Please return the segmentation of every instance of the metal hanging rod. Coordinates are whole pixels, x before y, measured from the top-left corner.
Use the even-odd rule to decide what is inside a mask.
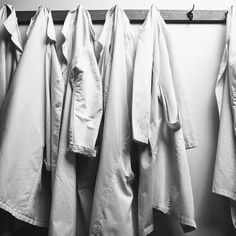
[[[190,12],[187,10],[159,10],[162,16],[166,23],[177,24],[223,24],[226,22],[226,18],[227,10],[193,10],[190,11],[192,15],[190,19],[187,15]],[[138,24],[144,22],[145,19],[149,10],[124,10],[131,23],[135,24],[136,23]],[[94,24],[100,24],[104,23],[107,10],[89,10],[92,20]],[[34,11],[18,11],[16,12],[19,24],[28,24],[36,12]],[[62,24],[64,21],[68,11],[56,10],[52,12],[53,19],[55,24]]]

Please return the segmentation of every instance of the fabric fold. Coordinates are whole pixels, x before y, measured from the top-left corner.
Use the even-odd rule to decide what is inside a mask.
[[[11,38],[12,42],[13,42],[18,50],[22,53],[23,51],[22,47],[22,43],[20,34],[17,19],[15,9],[10,5],[4,5],[10,10],[10,14],[4,23],[4,26],[11,36]]]
[[[17,218],[30,224],[42,227],[48,226],[50,209],[51,193],[50,187],[52,174],[46,171],[46,167],[49,171],[55,165],[57,149],[57,140],[60,127],[60,112],[61,96],[54,96],[60,94],[61,84],[61,72],[55,49],[55,42],[48,39],[47,31],[49,27],[51,16],[50,11],[42,6],[33,17],[28,30],[28,34],[23,53],[14,74],[2,109],[0,125],[0,207],[10,213]],[[51,30],[54,25],[50,25]],[[56,83],[58,87],[54,86]]]
[[[225,46],[219,71],[216,83],[215,92],[218,109],[218,113],[220,121],[219,127],[217,147],[216,157],[213,180],[212,191],[215,193],[229,198],[231,216],[234,227],[236,227],[236,202],[236,185],[235,181],[236,175],[236,160],[235,156],[236,152],[235,133],[235,128],[236,120],[235,116],[236,78],[235,68],[236,62],[235,58],[236,54],[236,40],[235,36],[236,28],[235,20],[236,20],[235,6],[231,6],[228,12],[226,26],[226,39]]]
[[[131,102],[133,70],[133,66],[135,51],[135,38],[128,19],[124,11],[119,6],[115,6],[107,12],[106,19],[101,35],[98,40],[102,46],[99,48],[100,52],[99,66],[103,85],[103,107],[104,113],[103,118],[102,135],[100,157],[93,201],[89,235],[122,235],[133,236],[138,234],[134,203],[133,182],[135,177],[131,167],[131,163],[134,158],[132,154],[131,123]]]
[[[22,53],[23,52],[21,42],[21,38],[20,34],[17,20],[14,8],[10,5],[4,5],[0,10],[0,112],[12,81],[13,74],[14,74]]]
[[[55,176],[52,189],[52,200],[49,231],[49,235],[53,236],[82,235],[89,235],[89,229],[94,188],[96,178],[98,161],[96,140],[97,140],[103,110],[102,103],[102,83],[96,59],[95,50],[95,37],[91,19],[89,12],[80,5],[75,10],[69,11],[65,20],[62,31],[63,40],[62,45],[58,47],[59,53],[62,53],[61,67],[63,72],[63,80],[65,84],[64,98],[61,127],[57,159],[57,163],[55,169]]]
[[[153,4],[146,18],[138,38],[134,69],[132,104],[132,124],[133,140],[137,142],[140,147],[139,156],[140,169],[138,201],[139,223],[139,235],[146,235],[152,231],[154,223],[153,220],[153,208],[157,209],[177,219],[182,226],[184,231],[191,231],[196,229],[196,224],[194,218],[194,206],[191,182],[187,157],[185,147],[195,143],[191,122],[185,123],[185,121],[191,120],[189,113],[185,110],[186,100],[178,98],[177,92],[182,91],[182,86],[177,74],[177,66],[173,67],[173,56],[172,52],[173,48],[169,46],[170,39],[164,22],[157,8]],[[186,132],[186,142],[184,139],[184,132]],[[186,119],[180,118],[183,113]]]

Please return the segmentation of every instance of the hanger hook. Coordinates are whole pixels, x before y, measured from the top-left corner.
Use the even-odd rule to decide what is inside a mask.
[[[191,10],[191,12],[190,10],[187,14],[187,18],[188,17],[190,21],[193,20],[193,13],[195,6],[195,4],[193,4],[193,6]]]

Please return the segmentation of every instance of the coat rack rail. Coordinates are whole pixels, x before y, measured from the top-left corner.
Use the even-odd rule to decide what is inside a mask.
[[[217,24],[224,24],[226,21],[226,16],[227,10],[195,10],[191,13],[193,13],[193,19],[191,20],[187,17],[188,10],[159,10],[162,16],[166,23],[177,24]],[[131,23],[136,24],[142,23],[145,19],[148,12],[148,10],[124,10]],[[107,10],[89,10],[92,20],[94,24],[100,24],[104,23]],[[35,11],[18,11],[16,12],[19,24],[28,24],[35,13]],[[52,13],[53,19],[55,24],[62,24],[64,21],[68,11],[64,10],[53,10]]]

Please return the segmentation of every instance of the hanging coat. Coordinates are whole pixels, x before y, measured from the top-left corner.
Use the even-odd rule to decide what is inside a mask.
[[[2,106],[2,105],[7,93],[11,83],[12,78],[19,61],[22,50],[21,38],[18,26],[16,15],[14,8],[10,5],[4,5],[0,10],[0,111]]]
[[[60,116],[61,104],[61,98],[57,89],[62,89],[62,77],[60,68],[55,49],[55,31],[50,11],[41,6],[32,20],[27,32],[27,39],[22,56],[14,75],[2,109],[0,125],[0,207],[9,212],[17,218],[28,223],[39,226],[48,226],[50,206],[50,172],[47,172],[43,161],[45,161],[47,169],[51,169],[51,167],[55,162],[54,158],[50,154],[56,144],[58,130],[60,126],[58,120],[54,116]]]
[[[62,31],[64,41],[62,45],[62,67],[63,77],[66,84],[65,99],[63,110],[62,125],[60,136],[60,142],[54,179],[51,211],[49,235],[61,236],[74,235],[81,236],[88,235],[93,195],[98,159],[95,146],[102,115],[102,82],[94,51],[95,43],[95,36],[90,16],[88,12],[82,6],[78,6],[75,10],[69,12],[66,18]]]
[[[133,206],[133,192],[132,185],[134,178],[134,174],[131,168],[132,155],[131,122],[131,103],[132,89],[133,67],[135,43],[134,36],[128,19],[124,11],[117,6],[115,6],[107,12],[106,19],[101,35],[98,40],[102,46],[99,64],[103,84],[104,115],[101,150],[93,203],[91,224],[90,225],[90,235],[123,235],[130,236],[137,235],[136,228],[137,228]]]
[[[222,195],[230,199],[230,206],[233,225],[236,229],[236,156],[236,144],[235,140],[236,128],[236,72],[236,64],[236,39],[235,35],[236,29],[236,17],[235,6],[232,6],[228,12],[226,27],[227,25],[226,42],[218,76],[215,91],[220,121],[215,165],[213,181],[213,192],[217,194]]]
[[[9,88],[11,83],[12,78],[19,61],[20,57],[22,53],[21,38],[18,25],[16,14],[14,8],[10,5],[4,5],[0,10],[0,111]],[[0,212],[0,233],[6,231],[10,227],[13,225],[9,226],[9,216]]]
[[[185,148],[191,148],[197,145],[185,97],[172,46],[166,26],[157,8],[153,5],[146,18],[138,39],[135,62],[133,88],[132,111],[132,128],[134,141],[139,142],[139,153],[140,173],[139,182],[138,207],[139,235],[148,235],[153,229],[153,222],[152,209],[153,207],[176,218],[181,224],[185,232],[193,230],[197,227],[194,220],[194,208],[192,190],[189,170]]]

